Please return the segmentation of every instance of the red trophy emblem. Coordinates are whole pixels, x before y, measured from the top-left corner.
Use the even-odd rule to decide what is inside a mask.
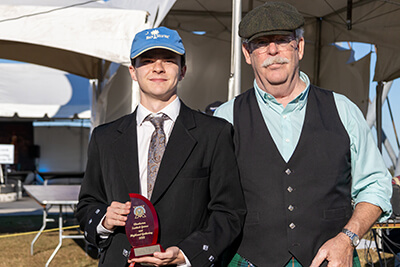
[[[126,234],[132,247],[130,254],[129,259],[145,256],[151,256],[155,252],[162,252],[165,250],[157,243],[159,230],[158,219],[155,209],[151,202],[146,198],[139,194],[130,193],[129,195],[131,200],[131,210],[125,226]]]

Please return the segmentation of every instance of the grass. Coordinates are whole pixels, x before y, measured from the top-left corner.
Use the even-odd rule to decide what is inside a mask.
[[[44,266],[56,247],[59,241],[58,230],[49,232],[42,233],[34,245],[34,255],[30,254],[31,243],[42,224],[42,216],[0,216],[0,267],[18,266],[19,267]],[[63,243],[60,249],[48,266],[64,266],[89,267],[98,265],[97,256],[97,250],[91,246],[87,246],[83,240],[79,239],[63,239]],[[52,229],[57,228],[58,224],[57,218],[53,216],[55,223],[47,223],[46,229]],[[66,218],[65,226],[76,225],[76,221],[72,218]],[[76,229],[64,230],[64,235],[74,235],[78,234]],[[84,250],[86,246],[88,253]]]
[[[45,232],[39,237],[34,246],[34,255],[30,255],[30,247],[32,241],[42,224],[42,216],[33,215],[35,216],[0,216],[0,267],[21,267],[44,266],[58,244],[58,231]],[[88,245],[82,239],[64,239],[63,244],[49,266],[93,267],[98,265],[97,254],[97,249]],[[372,266],[375,267],[380,266],[377,250],[370,247],[370,249],[359,249],[358,252],[362,267]],[[390,267],[394,267],[394,260],[393,255],[386,253],[380,253],[384,266]],[[72,226],[77,225],[76,219],[71,216],[65,218],[64,226]],[[57,216],[49,216],[56,220],[52,223],[47,223],[47,229],[55,229],[58,225]],[[64,235],[77,235],[77,229],[64,230]],[[371,235],[367,234],[364,238],[371,239]],[[88,254],[85,250],[86,245]]]

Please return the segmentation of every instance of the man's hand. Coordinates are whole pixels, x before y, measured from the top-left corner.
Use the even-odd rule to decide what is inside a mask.
[[[322,245],[314,259],[310,267],[318,267],[324,260],[328,260],[328,267],[344,266],[345,267],[349,266],[351,267],[353,262],[353,252],[354,248],[352,247],[350,238],[343,233],[339,233],[337,236],[329,240]],[[379,217],[381,215],[382,211],[380,207],[366,202],[361,202],[357,204],[349,221],[344,227],[357,234],[361,239],[368,230]]]
[[[128,263],[132,263],[134,262],[139,263],[143,263],[155,266],[161,266],[175,264],[183,264],[185,263],[185,259],[179,248],[175,246],[167,248],[165,252],[155,252],[152,256],[136,258],[129,260],[128,259]]]
[[[337,236],[329,240],[322,245],[319,250],[317,254],[314,258],[310,267],[319,267],[326,259],[328,262],[328,267],[353,267],[353,251],[354,249],[351,244],[349,237],[343,233],[339,233]]]
[[[127,219],[127,216],[130,212],[130,208],[131,204],[129,201],[125,203],[121,203],[119,202],[113,201],[109,207],[108,206],[105,218],[103,221],[103,225],[106,229],[110,230],[114,230],[117,226],[125,226],[125,223]]]

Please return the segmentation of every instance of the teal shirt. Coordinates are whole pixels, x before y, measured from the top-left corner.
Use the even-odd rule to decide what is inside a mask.
[[[373,138],[372,134],[361,112],[356,105],[343,95],[335,93],[333,94],[340,118],[350,138],[352,187],[352,198],[356,204],[362,202],[367,202],[380,207],[383,211],[379,221],[382,222],[387,220],[391,213],[391,207],[390,200],[392,193],[391,175],[386,166]],[[288,162],[294,151],[299,139],[304,120],[310,83],[308,76],[304,73],[300,71],[300,77],[306,84],[306,89],[301,93],[285,107],[276,101],[274,97],[260,89],[254,80],[254,87],[258,104],[265,122],[272,137],[277,147],[285,161]],[[233,124],[233,111],[234,99],[223,104],[215,111],[214,115],[225,119]]]

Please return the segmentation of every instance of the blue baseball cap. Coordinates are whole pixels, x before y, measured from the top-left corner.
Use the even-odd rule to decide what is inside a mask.
[[[169,29],[165,27],[157,27],[159,28],[147,29],[142,31],[136,34],[134,39],[132,43],[130,55],[131,59],[133,59],[137,57],[143,53],[149,50],[158,48],[165,49],[172,51],[179,55],[185,55],[185,49],[182,40],[177,31]]]

